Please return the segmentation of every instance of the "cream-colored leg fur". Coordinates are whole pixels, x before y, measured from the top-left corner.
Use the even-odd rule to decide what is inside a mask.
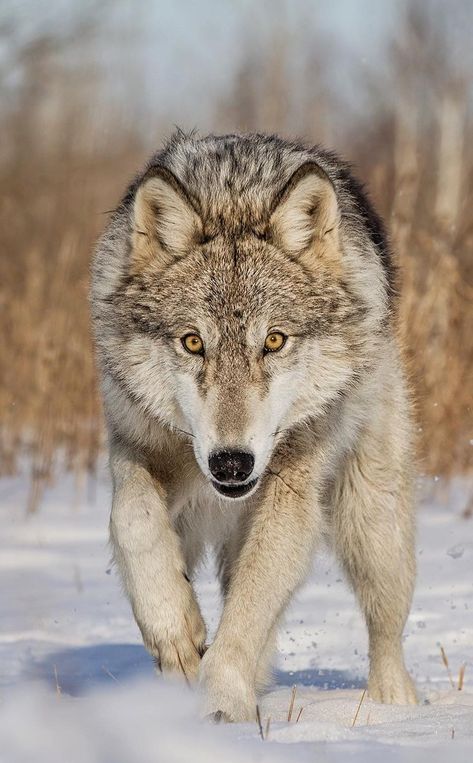
[[[267,637],[266,642],[257,661],[255,677],[255,688],[257,697],[263,693],[271,683],[273,676],[273,662],[277,648],[277,640],[279,625],[279,618],[272,627]],[[242,545],[242,527],[232,535],[232,537],[220,551],[218,555],[219,563],[219,574],[222,594],[225,600],[229,589],[232,572],[237,561]]]
[[[409,454],[404,454],[394,439],[388,443],[385,430],[383,443],[371,433],[367,433],[356,452],[350,458],[336,489],[333,510],[335,547],[358,599],[368,625],[370,666],[368,690],[371,699],[386,703],[410,704],[416,702],[416,692],[412,681],[405,668],[401,640],[403,630],[410,606],[415,576],[414,520],[411,498],[410,464],[406,463]]]
[[[273,626],[269,634],[265,645],[260,655],[257,666],[255,681],[257,695],[263,693],[268,687],[273,679],[273,663],[276,655],[277,647],[277,639],[280,623],[279,619]]]
[[[110,535],[115,559],[146,647],[153,655],[163,671],[179,674],[190,680],[196,677],[205,643],[205,626],[191,585],[186,577],[186,568],[182,553],[180,540],[171,522],[168,511],[160,492],[160,487],[144,467],[133,459],[124,446],[113,444],[111,455],[114,490],[110,528]]]
[[[312,465],[308,458],[305,463],[285,465],[284,473],[270,475],[255,504],[247,511],[243,545],[231,570],[222,618],[215,640],[202,659],[200,678],[206,701],[205,712],[232,721],[255,721],[257,697],[256,681],[267,658],[268,637],[285,607],[293,591],[306,576],[321,523],[319,503],[312,487]]]

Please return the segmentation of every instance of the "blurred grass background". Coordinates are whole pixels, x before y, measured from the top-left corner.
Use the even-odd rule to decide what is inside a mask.
[[[201,132],[268,131],[324,143],[352,161],[387,223],[402,269],[401,331],[417,403],[421,472],[436,476],[471,475],[473,464],[473,215],[472,51],[473,3],[420,0],[342,0],[332,5],[306,0],[245,2],[128,2],[80,3],[76,0],[15,4],[5,1],[0,12],[0,237],[0,300],[2,336],[0,346],[0,474],[25,473],[31,484],[29,510],[37,508],[43,490],[63,469],[74,471],[80,481],[94,470],[104,442],[103,424],[96,383],[87,304],[88,267],[93,243],[129,180],[177,123],[184,129],[198,128]]]

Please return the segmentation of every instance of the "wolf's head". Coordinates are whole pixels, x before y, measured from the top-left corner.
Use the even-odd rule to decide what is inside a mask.
[[[149,416],[191,436],[196,459],[203,473],[221,495],[232,499],[249,495],[267,467],[277,439],[286,430],[309,419],[323,416],[355,382],[367,362],[366,345],[367,320],[380,324],[385,304],[385,286],[379,259],[373,251],[353,252],[360,243],[360,232],[350,234],[333,180],[311,153],[269,139],[233,138],[177,142],[156,158],[129,194],[127,205],[129,225],[125,270],[108,304],[113,303],[118,329],[107,365]]]

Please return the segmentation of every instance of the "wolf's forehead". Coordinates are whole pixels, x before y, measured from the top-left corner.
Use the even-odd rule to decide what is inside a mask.
[[[180,151],[168,155],[167,160],[171,169],[176,173],[188,191],[196,200],[206,221],[211,223],[244,227],[266,220],[275,196],[301,162],[301,154],[289,150],[287,146],[275,142],[229,137],[223,139],[190,141],[180,146]]]
[[[249,268],[237,267],[233,271],[217,270],[202,279],[199,286],[194,292],[194,310],[197,306],[196,299],[202,313],[221,327],[225,326],[227,335],[240,334],[247,329],[259,331],[265,326],[286,320],[290,317],[297,320],[299,310],[294,305],[294,293],[295,289],[301,296],[308,290],[297,277],[292,282],[280,269],[277,263],[273,263],[269,260],[260,267]]]

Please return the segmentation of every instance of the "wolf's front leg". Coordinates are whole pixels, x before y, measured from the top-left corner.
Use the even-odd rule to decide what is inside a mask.
[[[352,454],[337,488],[334,505],[334,525],[336,549],[356,593],[368,626],[370,667],[368,690],[370,697],[379,702],[401,704],[412,704],[416,702],[416,691],[412,680],[405,667],[402,646],[402,633],[410,607],[415,577],[414,514],[411,497],[410,465],[403,463],[395,448],[386,448],[366,437],[356,453]]]
[[[320,528],[320,514],[314,490],[310,488],[312,477],[308,464],[306,468],[290,469],[270,474],[255,503],[248,507],[242,536],[244,540],[231,572],[222,618],[215,640],[202,659],[200,679],[206,694],[206,713],[232,721],[254,720],[256,709],[256,679],[261,667],[258,663],[264,651],[272,627],[286,605],[294,590],[306,576],[315,542]]]
[[[114,492],[110,526],[110,534],[115,558],[146,647],[156,659],[163,671],[183,674],[188,681],[196,677],[204,648],[206,631],[191,585],[186,577],[186,571],[178,537],[171,522],[160,485],[156,482],[143,465],[136,462],[124,446],[115,444],[112,448],[111,461],[114,485]]]

